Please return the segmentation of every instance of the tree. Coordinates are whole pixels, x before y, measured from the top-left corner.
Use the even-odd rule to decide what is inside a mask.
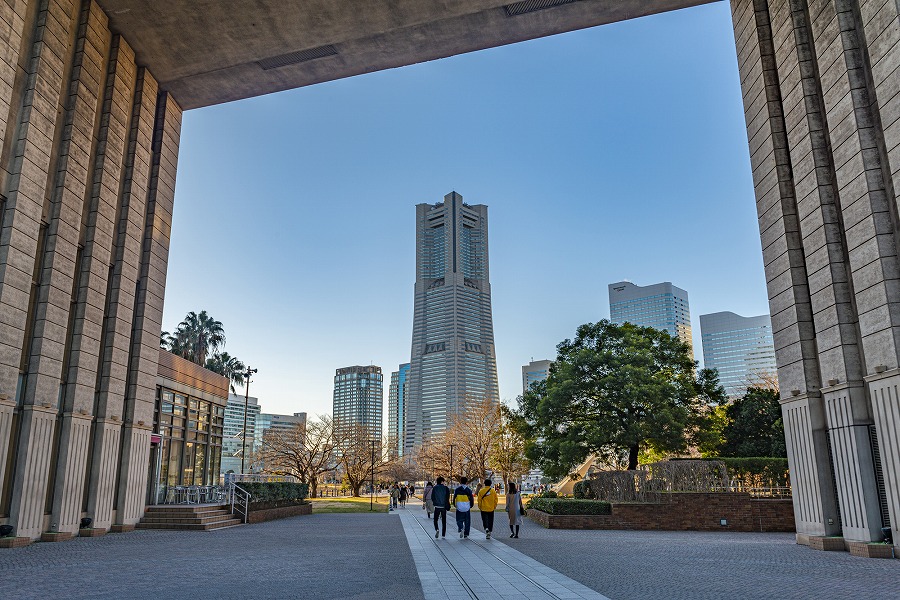
[[[383,469],[390,461],[387,441],[382,439],[372,440],[370,429],[360,424],[336,424],[338,464],[345,480],[355,497],[360,496],[360,488]]]
[[[245,378],[244,373],[246,368],[244,364],[235,357],[230,356],[226,351],[221,353],[216,353],[206,360],[205,368],[226,377],[230,380],[230,389],[233,394],[235,393],[235,386],[243,387]]]
[[[547,379],[534,385],[520,400],[519,413],[527,425],[526,436],[534,441],[528,445],[527,454],[549,477],[562,478],[591,454],[607,455],[628,452],[628,470],[636,469],[641,447],[663,452],[683,452],[691,444],[697,444],[705,427],[709,407],[724,400],[724,392],[714,371],[704,370],[697,373],[689,345],[664,331],[630,324],[617,325],[604,320],[579,326],[574,340],[566,340],[558,345],[558,356]]]
[[[500,408],[500,416],[498,428],[491,443],[489,465],[495,472],[499,472],[504,483],[517,479],[529,471],[531,467],[530,462],[525,455],[526,445],[526,440],[516,426],[514,413],[503,404]]]
[[[268,430],[263,437],[259,457],[264,472],[282,475],[292,475],[301,482],[309,485],[311,497],[315,497],[319,478],[323,474],[334,470],[337,466],[336,441],[332,419],[326,415],[320,415],[317,420],[289,430]]]
[[[720,452],[721,457],[787,457],[783,423],[778,390],[769,388],[750,387],[744,395],[725,407],[725,424],[722,430],[723,441]]]
[[[171,352],[202,366],[206,365],[208,355],[213,354],[225,343],[225,335],[222,323],[209,316],[204,309],[199,314],[191,311],[179,325],[174,334],[169,335],[160,342],[165,344]]]
[[[453,420],[445,435],[444,446],[454,445],[454,462],[453,467],[457,475],[465,475],[471,480],[481,480],[489,470],[489,460],[494,439],[500,427],[501,419],[501,406],[498,402],[485,398],[467,402],[462,412]]]

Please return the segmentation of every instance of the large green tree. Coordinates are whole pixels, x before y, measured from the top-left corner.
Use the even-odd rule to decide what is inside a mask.
[[[723,443],[720,449],[720,455],[726,457],[787,457],[783,423],[778,390],[751,386],[744,395],[725,407],[725,424],[722,430]]]
[[[206,366],[207,358],[217,352],[225,343],[225,335],[222,323],[209,315],[204,309],[201,313],[189,312],[173,334],[164,331],[161,337],[161,346],[184,358],[202,366]]]
[[[529,443],[527,454],[549,477],[560,478],[568,474],[591,454],[627,456],[628,469],[637,469],[639,452],[644,448],[662,452],[684,452],[689,446],[703,443],[708,415],[714,405],[724,400],[724,392],[714,371],[698,370],[689,345],[663,331],[629,324],[617,325],[605,320],[580,326],[574,340],[566,340],[557,346],[558,355],[546,380],[535,385],[519,399],[519,411]]]
[[[232,393],[236,393],[235,386],[243,387],[245,378],[244,373],[246,366],[239,360],[226,352],[214,353],[211,357],[207,358],[205,368],[226,377],[230,380],[230,388]]]

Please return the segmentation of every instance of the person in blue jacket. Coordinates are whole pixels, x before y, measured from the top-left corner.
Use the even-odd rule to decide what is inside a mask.
[[[435,531],[435,538],[439,537],[438,522],[440,518],[442,525],[441,536],[446,537],[447,511],[450,506],[450,490],[444,483],[444,477],[438,477],[435,485],[431,492],[431,497],[434,507],[434,514],[433,518]]]

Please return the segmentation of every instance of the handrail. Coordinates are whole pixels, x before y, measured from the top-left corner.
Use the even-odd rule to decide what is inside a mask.
[[[228,490],[229,492],[231,507],[231,513],[234,514],[236,509],[241,513],[243,522],[246,524],[248,522],[249,508],[251,494],[246,490],[242,488],[233,482],[230,482]]]

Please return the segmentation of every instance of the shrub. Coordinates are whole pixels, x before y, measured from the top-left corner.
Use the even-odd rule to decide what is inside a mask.
[[[308,495],[308,484],[285,482],[239,482],[237,485],[248,492],[251,496],[251,504],[283,501],[294,502],[299,502],[305,500]]]
[[[558,496],[557,492],[556,492],[552,490],[547,490],[541,493],[540,493],[538,497],[543,498],[557,498]]]
[[[554,515],[607,515],[611,514],[611,507],[610,503],[597,500],[561,498],[536,498],[531,499],[529,504],[529,508],[539,510]]]
[[[579,499],[596,499],[597,497],[590,480],[583,480],[578,482],[574,485],[573,492],[574,498]]]
[[[788,467],[788,462],[786,458],[770,457],[760,457],[732,458],[723,457],[710,460],[720,460],[725,463],[728,473],[729,479],[736,481],[746,486],[755,487],[790,487],[790,481]]]

